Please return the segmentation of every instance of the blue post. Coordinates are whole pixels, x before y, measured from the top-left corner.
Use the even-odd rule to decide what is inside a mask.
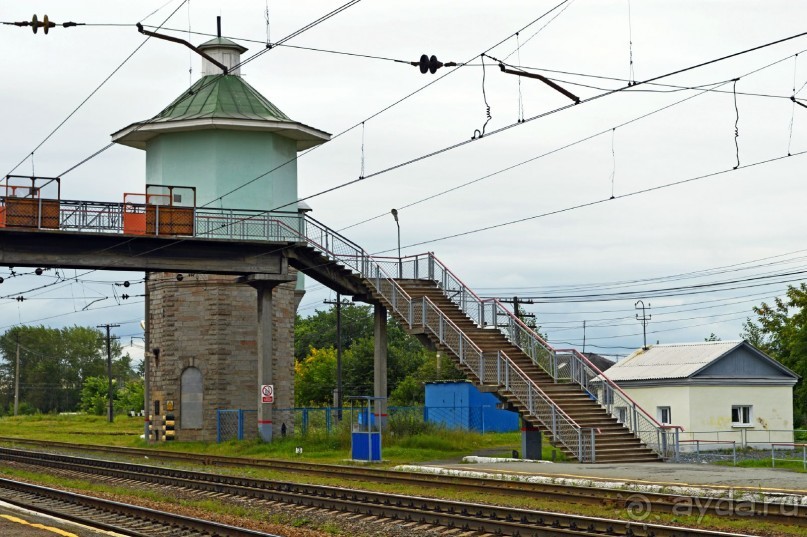
[[[326,407],[325,412],[326,432],[327,436],[331,434],[331,407]]]
[[[221,410],[216,409],[216,420],[217,428],[216,426],[217,432],[217,438],[216,442],[221,444]]]
[[[237,436],[239,441],[244,439],[244,411],[240,408],[237,415],[238,419],[238,431]]]
[[[307,434],[308,424],[308,409],[304,408],[302,412],[302,424],[303,434]]]

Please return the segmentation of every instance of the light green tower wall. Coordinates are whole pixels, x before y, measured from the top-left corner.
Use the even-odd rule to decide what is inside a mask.
[[[216,129],[201,131],[164,133],[148,142],[146,150],[146,183],[152,184],[196,187],[197,205],[219,208],[263,210],[272,210],[281,207],[283,211],[296,212],[297,188],[296,141],[271,133]],[[259,176],[263,176],[251,184],[232,193],[228,193]],[[282,166],[266,175],[272,169]],[[227,194],[221,201],[217,199]]]

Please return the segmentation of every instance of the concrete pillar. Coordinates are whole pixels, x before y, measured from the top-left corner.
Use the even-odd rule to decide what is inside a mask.
[[[542,441],[541,434],[538,428],[533,426],[526,422],[521,418],[521,444],[522,458],[530,460],[542,460]]]
[[[273,290],[276,286],[292,280],[286,275],[250,275],[245,278],[246,282],[257,290],[257,380],[258,390],[256,394],[257,400],[257,418],[258,432],[261,439],[266,442],[271,442],[273,434],[272,421],[272,407],[274,403],[264,403],[261,387],[265,385],[273,385],[273,360],[274,356],[273,339],[274,316],[273,311]]]
[[[378,415],[379,423],[382,427],[386,424],[387,418],[387,364],[388,358],[387,317],[387,309],[382,305],[378,304],[374,306],[374,397],[383,399],[375,402],[375,411]]]

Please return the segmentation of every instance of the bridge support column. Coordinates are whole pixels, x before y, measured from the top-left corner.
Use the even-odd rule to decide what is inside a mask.
[[[280,284],[295,280],[287,275],[249,275],[243,280],[257,290],[257,383],[258,387],[257,400],[257,416],[258,432],[261,439],[266,442],[271,442],[273,433],[272,424],[272,403],[264,403],[260,387],[266,385],[273,385],[273,366],[275,350],[273,344],[273,333],[274,323],[272,291]]]
[[[522,419],[521,420],[521,442],[522,458],[532,460],[542,460],[542,438],[539,429],[531,425]]]
[[[387,372],[388,350],[387,323],[387,310],[383,305],[377,304],[374,307],[374,398],[383,398],[375,402],[378,422],[382,427],[386,427],[387,415]]]

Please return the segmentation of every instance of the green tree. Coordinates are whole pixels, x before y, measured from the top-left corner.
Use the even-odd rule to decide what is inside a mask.
[[[297,360],[303,360],[308,354],[310,348],[317,348],[336,347],[336,312],[334,307],[330,309],[319,311],[308,317],[297,316],[295,324],[295,356]],[[373,312],[370,306],[348,305],[342,305],[341,310],[342,338],[343,349],[350,348],[357,339],[373,336]]]
[[[335,379],[336,365],[336,350],[332,347],[322,349],[310,348],[308,356],[304,360],[295,362],[295,406],[310,406],[331,405],[333,400],[333,391],[336,385]]]
[[[708,337],[704,339],[704,341],[709,342],[713,342],[722,341],[722,339],[712,332]]]
[[[803,381],[807,374],[807,284],[802,283],[798,286],[788,286],[785,298],[776,298],[772,306],[766,303],[752,309],[757,316],[756,323],[749,318],[746,322],[741,336],[802,377],[794,387],[794,416],[795,426],[801,426],[807,423],[807,384]]]
[[[86,378],[81,393],[80,410],[89,414],[98,415],[103,415],[107,412],[108,406],[108,378],[99,376]]]
[[[438,356],[436,353],[427,357],[415,371],[400,382],[390,394],[390,400],[391,404],[404,406],[425,403],[425,383],[444,380],[462,380],[466,378],[465,374],[458,370],[453,362],[445,356]]]
[[[8,330],[0,339],[0,405],[7,408],[13,403],[17,342],[20,348],[20,403],[25,402],[42,413],[76,410],[79,406],[83,385],[87,378],[106,375],[106,348],[105,335],[95,328],[75,326],[57,329],[40,326],[18,326]],[[114,340],[111,347],[113,356],[113,374],[123,382],[132,375],[131,360],[128,356],[120,357],[120,345]]]
[[[144,380],[141,378],[134,378],[125,382],[122,388],[114,393],[114,409],[117,414],[126,413],[130,411],[140,412],[144,407]]]

